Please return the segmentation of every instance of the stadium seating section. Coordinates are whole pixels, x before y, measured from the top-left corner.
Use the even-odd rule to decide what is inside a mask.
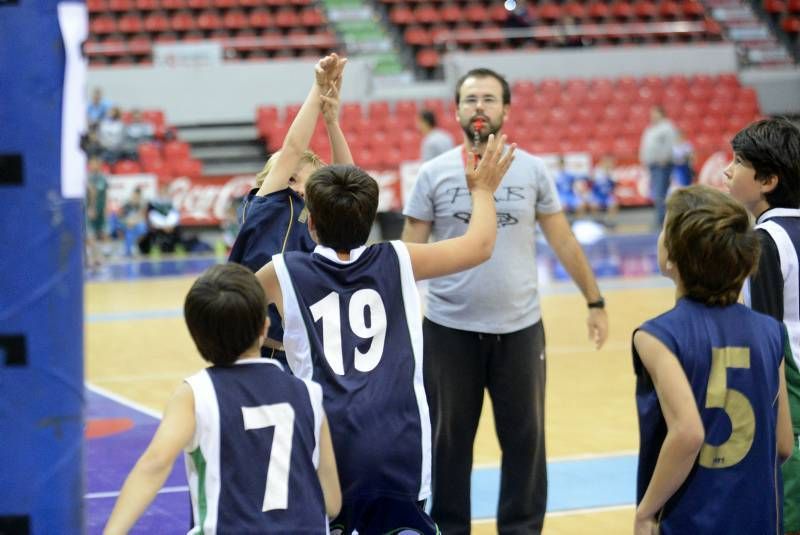
[[[714,41],[722,39],[720,26],[707,16],[706,10],[698,0],[679,1],[669,0],[568,0],[559,3],[551,0],[528,3],[528,19],[535,22],[533,36],[526,38],[505,36],[503,31],[509,16],[502,2],[466,0],[380,0],[391,23],[402,33],[405,44],[411,47],[418,66],[424,69],[435,70],[439,65],[443,41],[451,49],[479,51],[564,46],[595,46],[679,42]],[[584,38],[560,39],[559,28],[568,27],[585,34]],[[686,28],[664,26],[655,28],[652,23],[666,23],[689,22]]]
[[[180,176],[198,178],[203,175],[202,162],[191,157],[189,144],[176,138],[176,133],[174,128],[165,122],[164,112],[160,110],[142,110],[142,119],[153,126],[155,134],[152,142],[141,143],[138,147],[138,160],[131,160],[123,159],[105,167],[105,171],[115,174],[127,174],[150,173],[157,175],[161,181]],[[131,121],[131,111],[124,111],[122,115],[122,121],[126,124]]]
[[[605,79],[546,80],[536,83],[521,80],[512,86],[512,110],[504,130],[520,147],[535,153],[589,152],[594,158],[613,153],[620,162],[637,160],[640,137],[649,120],[651,107],[659,103],[693,144],[700,164],[713,151],[727,149],[734,133],[760,115],[755,90],[741,86],[735,73],[716,76],[710,75]],[[363,107],[358,103],[343,103],[341,122],[357,164],[370,169],[394,169],[403,161],[418,159],[420,135],[415,126],[417,110],[424,107],[437,114],[440,125],[460,141],[462,133],[455,119],[455,104],[450,100],[427,100],[423,102],[409,101],[388,102],[374,101]],[[260,107],[256,114],[256,125],[270,152],[279,147],[299,106],[293,105],[281,110],[273,106]],[[329,154],[326,133],[320,121],[311,142],[312,149],[324,155]]]
[[[225,57],[229,59],[261,59],[270,58],[317,57],[338,47],[337,37],[329,28],[324,13],[312,0],[87,0],[90,17],[90,39],[85,49],[92,65],[118,65],[147,64],[152,62],[153,43],[184,42],[211,40],[220,41],[225,48]]]
[[[785,33],[790,44],[794,46],[796,54],[800,54],[800,0],[764,0],[762,4],[763,9],[773,20],[779,29]]]

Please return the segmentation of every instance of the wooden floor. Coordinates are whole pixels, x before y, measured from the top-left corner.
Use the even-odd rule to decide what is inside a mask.
[[[602,281],[610,319],[610,337],[603,350],[595,351],[587,339],[586,310],[583,298],[562,283],[546,290],[542,303],[547,341],[548,377],[546,416],[548,458],[634,451],[638,445],[630,344],[632,330],[643,321],[670,308],[674,292],[654,278],[636,281],[636,288],[625,289],[625,281]],[[184,297],[192,281],[192,276],[124,282],[90,283],[86,285],[86,375],[89,382],[159,412],[180,380],[204,366],[196,352],[180,315]],[[545,534],[624,533],[632,529],[633,507],[624,507],[610,510],[547,515]],[[499,464],[500,453],[494,433],[490,402],[487,398],[475,448],[475,464]],[[479,534],[495,533],[494,523],[475,522],[473,532]]]

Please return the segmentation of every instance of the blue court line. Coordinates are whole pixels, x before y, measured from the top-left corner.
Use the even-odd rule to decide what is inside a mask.
[[[140,320],[158,319],[169,318],[182,317],[183,313],[183,309],[165,309],[162,310],[128,311],[120,312],[98,313],[86,315],[85,320],[88,323],[100,323],[121,321]]]
[[[580,510],[635,504],[635,496],[637,459],[635,455],[625,455],[587,459],[556,461],[548,462],[548,492],[547,513],[562,511]],[[495,518],[500,485],[500,468],[480,468],[472,471],[472,519],[490,519]]]

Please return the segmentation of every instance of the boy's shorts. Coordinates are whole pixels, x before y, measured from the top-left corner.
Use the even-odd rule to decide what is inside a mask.
[[[330,535],[349,535],[355,532],[361,535],[442,535],[429,515],[424,512],[424,502],[407,501],[399,498],[379,497],[374,499],[357,500],[343,504],[340,514],[330,525]]]
[[[784,486],[784,533],[800,531],[800,436],[796,435],[793,453],[791,457],[784,462],[782,466],[782,471]]]

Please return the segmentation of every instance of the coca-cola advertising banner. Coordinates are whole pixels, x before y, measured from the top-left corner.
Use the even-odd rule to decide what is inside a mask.
[[[212,226],[220,224],[225,218],[231,206],[238,206],[239,199],[245,196],[255,184],[255,175],[235,175],[231,176],[215,176],[199,178],[178,177],[162,185],[180,213],[180,225]],[[144,174],[116,175],[109,177],[109,211],[116,211],[129,199],[134,189],[140,187],[144,200],[157,197],[159,185],[155,175]],[[380,186],[379,211],[401,210],[399,190],[399,173],[395,171],[382,171],[371,173]]]
[[[197,179],[179,177],[164,185],[175,206],[180,212],[182,225],[194,225],[211,226],[220,224],[229,212],[254,185],[255,175],[242,175],[205,177]],[[377,171],[369,173],[376,179],[380,187],[379,211],[401,211],[403,200],[409,195],[419,169],[419,162],[405,162],[399,170]],[[616,165],[613,172],[616,184],[615,194],[621,206],[643,206],[649,204],[649,177],[646,169],[638,164]],[[158,193],[158,180],[153,174],[111,176],[109,183],[109,209],[115,211],[126,202],[135,188],[140,188],[145,199],[154,198]],[[700,167],[698,182],[723,189],[726,183],[722,172],[729,161],[729,155],[724,152],[715,152]]]
[[[217,225],[224,219],[229,209],[253,187],[255,180],[255,175],[236,175],[232,176],[217,176],[194,179],[186,177],[179,177],[161,186],[166,188],[165,194],[171,198],[181,217],[180,221],[181,225],[193,225],[212,226]],[[140,188],[144,199],[148,200],[157,196],[159,185],[156,176],[147,174],[136,175],[114,175],[109,178],[109,208],[112,212],[122,206],[130,197],[135,188]]]

